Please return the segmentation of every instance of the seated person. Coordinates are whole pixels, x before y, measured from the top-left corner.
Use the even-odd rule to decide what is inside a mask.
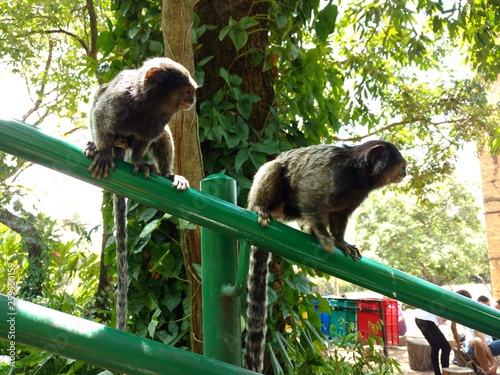
[[[498,340],[489,342],[488,344],[486,336],[480,332],[467,327],[466,327],[465,351],[471,358],[475,358],[478,360],[481,367],[488,375],[492,375],[496,374],[498,363],[494,355],[500,355],[500,341]],[[455,322],[452,322],[451,328],[458,348],[461,347],[460,339],[458,335]],[[469,292],[465,290],[459,290],[457,293],[471,299],[471,296]]]

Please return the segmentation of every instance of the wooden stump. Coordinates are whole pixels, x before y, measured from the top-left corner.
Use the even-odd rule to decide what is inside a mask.
[[[431,350],[430,346],[427,341],[423,339],[413,338],[407,338],[407,345],[409,364],[411,369],[415,371],[433,371],[430,354]]]
[[[452,375],[456,374],[467,375],[474,375],[474,371],[473,370],[466,367],[453,367],[449,368],[443,368],[442,370],[442,374],[445,375]]]

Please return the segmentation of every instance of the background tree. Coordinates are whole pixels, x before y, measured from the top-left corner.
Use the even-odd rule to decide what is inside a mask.
[[[438,285],[466,283],[480,279],[488,282],[490,279],[483,223],[479,216],[480,210],[475,199],[463,184],[453,181],[432,184],[424,197],[418,197],[426,200],[426,205],[420,205],[417,198],[393,191],[374,193],[360,208],[355,221],[355,242],[369,256],[393,267]]]

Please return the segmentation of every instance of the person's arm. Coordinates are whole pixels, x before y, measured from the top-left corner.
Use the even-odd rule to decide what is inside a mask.
[[[461,346],[460,337],[457,330],[457,326],[456,322],[452,321],[451,324],[451,328],[456,345],[458,350],[460,350]]]

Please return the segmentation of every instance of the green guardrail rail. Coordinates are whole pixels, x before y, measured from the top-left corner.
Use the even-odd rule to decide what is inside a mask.
[[[332,255],[323,250],[315,238],[299,231],[274,221],[264,229],[257,223],[256,214],[230,203],[194,189],[183,192],[179,192],[172,188],[170,181],[161,177],[152,176],[146,181],[141,175],[132,176],[132,165],[117,161],[117,170],[111,173],[108,179],[99,181],[92,178],[87,169],[90,164],[89,160],[85,158],[81,149],[62,140],[53,138],[36,128],[18,120],[0,119],[0,150],[51,168],[92,184],[179,217],[229,237],[265,248],[291,260],[366,288],[496,337],[500,337],[500,312],[420,279],[397,270],[365,257],[356,262],[344,257],[343,253],[337,249]],[[0,339],[6,340],[7,326],[4,319],[0,317]],[[92,363],[96,362],[81,358],[75,353],[73,358],[86,360]],[[33,322],[26,320],[24,324],[37,324],[33,317]],[[107,352],[101,351],[98,356],[105,356]],[[210,309],[210,305],[206,305],[203,312]],[[17,341],[22,344],[23,336]]]

